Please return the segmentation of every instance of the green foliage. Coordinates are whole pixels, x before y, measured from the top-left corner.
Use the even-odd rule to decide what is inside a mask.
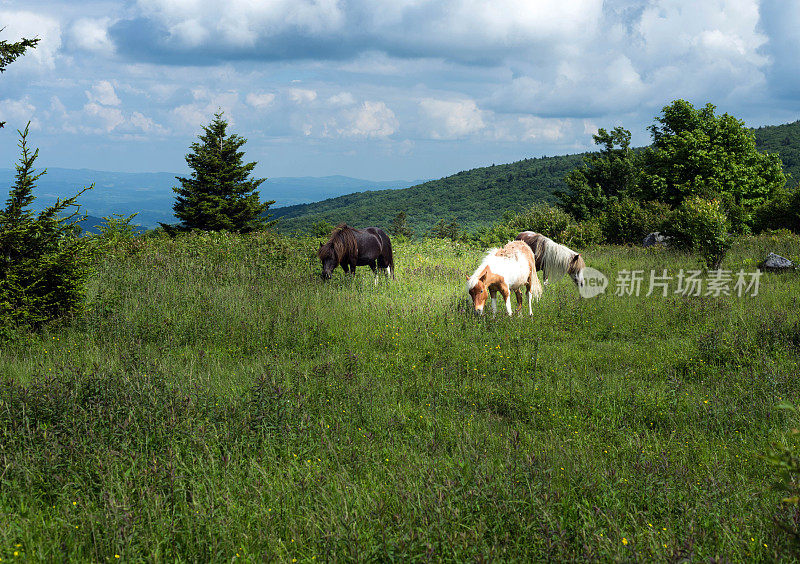
[[[203,127],[205,133],[199,136],[200,141],[191,145],[192,152],[186,155],[186,162],[192,170],[190,178],[176,177],[182,186],[173,188],[177,195],[174,207],[175,215],[181,222],[179,228],[183,230],[194,229],[217,231],[247,232],[274,226],[275,222],[269,222],[265,213],[274,201],[260,203],[259,192],[255,189],[266,180],[249,178],[256,163],[243,163],[244,152],[238,150],[247,140],[235,134],[227,135],[227,123],[219,112],[209,125]]]
[[[401,211],[393,220],[389,228],[389,232],[392,236],[410,238],[413,236],[413,232],[410,228],[407,215],[405,211]]]
[[[775,444],[772,450],[765,457],[766,462],[776,469],[777,475],[773,488],[784,496],[781,501],[783,514],[776,517],[777,524],[786,532],[793,543],[800,544],[800,493],[800,430],[793,427],[782,442]],[[797,422],[800,415],[800,410],[794,403],[784,402],[777,406],[785,412]]]
[[[19,42],[10,43],[5,40],[0,40],[0,73],[4,72],[9,64],[10,64],[20,56],[28,49],[35,48],[40,40],[39,38],[31,39],[22,38]],[[5,122],[0,122],[0,128],[4,128]]]
[[[786,229],[795,232],[800,232],[800,184],[792,189],[784,188],[777,190],[772,199],[755,210],[753,231],[757,233],[768,230]]]
[[[612,200],[605,211],[598,219],[603,234],[603,238],[606,242],[616,244],[640,244],[647,234],[656,231],[662,232],[666,229],[670,212],[669,205],[659,202],[642,202],[628,198]]]
[[[800,120],[789,124],[759,127],[753,130],[757,149],[763,153],[774,153],[779,155],[782,163],[784,172],[790,184],[800,182]]]
[[[726,113],[720,116],[714,115],[715,105],[709,104],[699,110],[684,100],[677,100],[662,109],[662,114],[650,128],[654,144],[644,151],[641,191],[645,199],[662,201],[676,208],[687,198],[698,197],[708,200],[720,199],[734,222],[732,226],[735,232],[744,232],[750,224],[752,211],[767,200],[773,192],[784,185],[785,179],[778,155],[758,153],[752,132],[745,127],[743,122]]]
[[[435,238],[448,239],[455,241],[463,240],[466,234],[465,234],[456,218],[453,217],[449,219],[440,219],[435,226],[431,228],[430,235]]]
[[[320,220],[312,225],[310,232],[311,235],[317,237],[327,237],[331,234],[335,227],[334,225],[329,222],[324,220]]]
[[[0,213],[0,327],[7,331],[11,327],[19,325],[37,326],[43,323],[80,310],[85,294],[85,284],[91,272],[90,264],[91,254],[87,239],[76,237],[77,211],[66,217],[60,217],[69,207],[77,207],[76,200],[86,189],[63,201],[59,200],[36,215],[28,209],[35,199],[33,192],[37,180],[44,172],[36,174],[33,167],[38,154],[38,149],[31,152],[27,145],[28,127],[20,133],[21,158],[16,167],[16,180],[10,191],[5,207]]]
[[[138,212],[129,215],[121,214],[114,214],[103,218],[103,222],[98,227],[99,233],[99,238],[105,247],[110,248],[114,248],[121,245],[129,246],[140,231],[136,226],[130,223],[138,214]]]
[[[572,240],[590,241],[597,242],[595,238],[596,233],[588,233],[585,239],[579,235],[581,228],[570,215],[560,208],[546,204],[535,204],[518,213],[507,212],[502,221],[496,223],[478,233],[477,238],[483,246],[494,246],[503,245],[514,238],[522,231],[533,231],[542,234],[555,240],[566,244],[565,237],[569,230],[568,237]]]
[[[595,144],[604,146],[599,153],[586,156],[582,167],[572,171],[566,176],[565,181],[570,190],[558,193],[563,207],[566,211],[579,220],[585,220],[597,216],[609,207],[609,200],[625,199],[636,195],[641,168],[637,154],[630,147],[631,133],[620,126],[609,132],[602,128],[593,137]]]
[[[709,269],[718,269],[725,255],[731,244],[730,236],[728,235],[730,224],[718,200],[709,201],[699,197],[693,197],[685,200],[675,212],[668,230],[676,247],[693,250],[701,256]]]

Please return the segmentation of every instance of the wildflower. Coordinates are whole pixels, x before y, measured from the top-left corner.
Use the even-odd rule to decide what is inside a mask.
[[[627,539],[624,537],[623,536],[622,541],[623,545],[627,545],[628,543]]]

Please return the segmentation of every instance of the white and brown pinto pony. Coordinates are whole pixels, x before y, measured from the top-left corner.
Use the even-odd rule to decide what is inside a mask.
[[[497,312],[497,305],[496,296],[498,292],[503,296],[508,314],[512,316],[511,299],[510,295],[513,290],[517,298],[517,311],[521,310],[523,302],[521,290],[525,286],[528,298],[529,314],[533,315],[531,303],[532,298],[539,300],[542,290],[536,271],[535,258],[529,246],[521,241],[511,241],[502,248],[490,250],[472,276],[468,278],[468,290],[477,313],[482,314],[488,296],[491,296],[493,314]]]
[[[563,275],[568,274],[579,289],[584,286],[584,280],[583,271],[586,265],[580,253],[575,252],[563,245],[556,243],[547,237],[532,231],[523,231],[517,235],[516,240],[525,242],[533,252],[538,270],[542,272],[544,286],[548,284],[551,278],[555,281],[559,280]]]

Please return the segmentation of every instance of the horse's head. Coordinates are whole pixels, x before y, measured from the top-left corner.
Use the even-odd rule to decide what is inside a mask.
[[[322,271],[321,276],[323,280],[327,280],[331,278],[333,270],[338,266],[338,263],[335,251],[332,245],[328,244],[324,245],[321,244],[318,253],[318,257],[320,258],[322,265]]]
[[[567,271],[578,288],[582,288],[585,283],[583,272],[586,267],[586,265],[580,253],[574,255],[570,261]]]
[[[486,280],[488,267],[475,279],[468,277],[468,290],[473,302],[474,310],[480,315],[482,315],[487,300],[489,295],[488,289],[488,285]]]

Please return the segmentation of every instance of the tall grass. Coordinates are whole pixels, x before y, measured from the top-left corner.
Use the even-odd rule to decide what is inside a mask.
[[[62,326],[2,344],[0,360],[0,558],[99,560],[397,560],[661,560],[724,558],[741,561],[766,561],[794,556],[792,540],[775,523],[791,519],[771,487],[776,474],[761,458],[799,422],[775,405],[799,399],[800,281],[796,275],[764,275],[757,297],[604,296],[581,300],[569,280],[547,288],[532,317],[477,317],[470,313],[464,281],[479,262],[481,250],[439,241],[408,242],[396,248],[397,281],[374,281],[367,268],[350,281],[339,272],[327,285],[319,281],[315,240],[264,235],[239,236],[212,234],[171,239],[139,239],[103,257],[90,290],[91,312]],[[672,251],[603,246],[583,252],[588,264],[603,271],[698,268],[697,258]],[[752,270],[768,249],[798,259],[800,240],[791,236],[741,240],[729,253],[724,268]]]

